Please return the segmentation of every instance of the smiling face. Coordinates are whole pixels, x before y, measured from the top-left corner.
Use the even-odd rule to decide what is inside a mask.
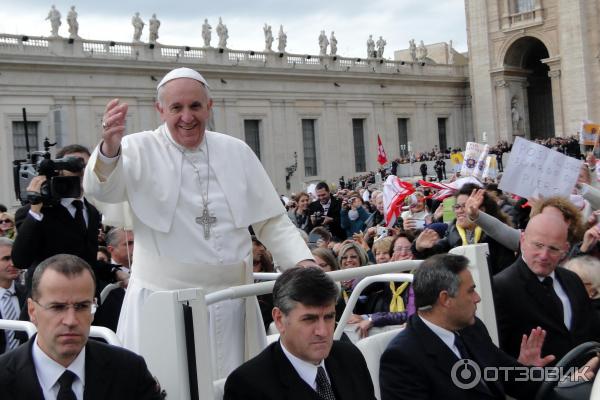
[[[193,79],[187,78],[180,78],[167,82],[159,91],[159,98],[156,107],[163,121],[165,122],[174,141],[185,148],[192,149],[196,148],[202,142],[212,106],[212,100],[208,96],[208,92],[201,83]]]
[[[280,335],[281,341],[287,350],[298,358],[316,365],[328,356],[332,346],[335,326],[335,303],[333,302],[326,306],[306,306],[301,303],[297,303],[295,307],[286,315],[276,306],[273,310],[273,318]]]

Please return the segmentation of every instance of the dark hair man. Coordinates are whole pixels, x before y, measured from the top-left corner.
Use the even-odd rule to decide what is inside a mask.
[[[341,240],[346,239],[346,233],[341,227],[341,200],[331,196],[330,189],[326,182],[319,182],[315,188],[315,193],[318,199],[309,204],[308,210],[311,222],[309,231],[316,227],[320,226],[324,227],[330,231],[332,235]]]
[[[142,357],[123,349],[88,340],[90,327],[96,307],[94,296],[95,284],[93,273],[89,265],[78,256],[59,254],[40,263],[33,274],[32,297],[28,299],[27,307],[30,318],[37,328],[37,334],[25,344],[0,357],[0,393],[7,394],[8,398],[28,400],[33,399],[161,399],[156,383],[150,374]]]
[[[468,267],[468,259],[462,256],[441,253],[428,258],[415,272],[413,286],[418,314],[411,316],[405,329],[394,338],[381,357],[380,376],[382,400],[401,399],[505,399],[505,392],[514,397],[533,398],[539,382],[515,382],[510,375],[508,380],[501,373],[498,381],[480,381],[469,389],[459,388],[461,366],[466,366],[465,361],[476,363],[481,370],[487,367],[517,367],[528,365],[541,367],[552,361],[554,356],[539,357],[546,332],[539,328],[533,329],[530,336],[521,338],[521,353],[517,361],[496,347],[492,341],[483,323],[475,315],[477,304],[481,299],[476,291],[473,279]],[[472,369],[466,371],[474,373]]]
[[[94,267],[94,271],[98,279],[107,282],[113,281],[114,277],[109,268],[96,263],[98,247],[98,233],[101,226],[101,217],[97,209],[84,198],[82,193],[81,198],[63,198],[56,204],[48,204],[41,202],[24,206],[17,210],[15,220],[18,233],[13,246],[12,257],[16,266],[22,269],[29,269],[27,277],[27,287],[31,286],[31,276],[36,266],[42,261],[53,255],[64,253],[78,256]],[[86,164],[90,155],[89,150],[83,146],[74,144],[65,147],[58,151],[57,158],[69,156],[82,158]],[[33,178],[27,190],[38,194],[42,185],[46,180],[46,176],[40,175]],[[61,171],[64,175],[68,174],[83,177],[83,171],[77,172]]]
[[[272,344],[260,354],[231,373],[226,382],[224,400],[242,399],[278,400],[288,398],[362,400],[375,399],[372,382],[363,356],[355,346],[341,342],[332,342],[335,324],[335,306],[339,291],[337,285],[319,268],[310,267],[286,270],[276,281],[273,292],[274,305],[273,318],[280,333],[280,341]]]

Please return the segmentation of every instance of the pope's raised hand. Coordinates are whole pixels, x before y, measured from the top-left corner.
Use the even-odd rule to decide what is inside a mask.
[[[103,131],[102,136],[103,142],[101,146],[101,150],[104,155],[108,157],[115,157],[118,153],[123,135],[125,131],[125,121],[128,108],[127,103],[121,103],[119,99],[112,99],[107,105],[104,112],[102,123],[102,127]]]

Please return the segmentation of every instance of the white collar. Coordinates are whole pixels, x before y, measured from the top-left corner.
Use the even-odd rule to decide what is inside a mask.
[[[12,293],[10,294],[16,294],[15,282],[14,279],[11,283],[11,285],[7,288],[0,287],[0,299],[3,296],[5,291],[8,291]]]
[[[189,153],[206,152],[206,129],[203,135],[202,142],[194,149],[189,149],[177,143],[174,139],[166,123],[163,123],[164,132],[168,142],[174,146],[178,150],[183,153]]]
[[[455,339],[455,336],[453,332],[437,325],[431,322],[424,318],[420,315],[418,315],[421,320],[444,342],[452,352],[460,358],[460,353],[456,347],[454,343]]]
[[[39,347],[38,340],[39,336],[36,335],[35,341],[32,347],[32,356],[35,368],[42,390],[49,391],[57,382],[66,369],[74,373],[81,382],[84,387],[85,385],[85,345],[77,356],[67,368],[61,365],[52,359]]]
[[[280,344],[283,351],[294,368],[303,381],[305,381],[308,385],[314,389],[316,389],[316,379],[318,367],[322,366],[326,372],[326,369],[323,360],[317,365],[311,363],[303,360],[294,355],[287,350],[284,345],[280,339]],[[328,379],[330,380],[328,375]]]

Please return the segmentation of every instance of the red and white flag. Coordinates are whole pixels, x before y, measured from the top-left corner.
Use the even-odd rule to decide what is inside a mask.
[[[379,135],[378,136],[378,153],[377,160],[380,165],[383,165],[388,162],[386,154],[382,144],[382,142]]]
[[[383,186],[384,210],[385,221],[387,227],[392,227],[401,214],[403,202],[406,197],[415,192],[414,186],[408,182],[402,181],[397,177],[389,174]]]

